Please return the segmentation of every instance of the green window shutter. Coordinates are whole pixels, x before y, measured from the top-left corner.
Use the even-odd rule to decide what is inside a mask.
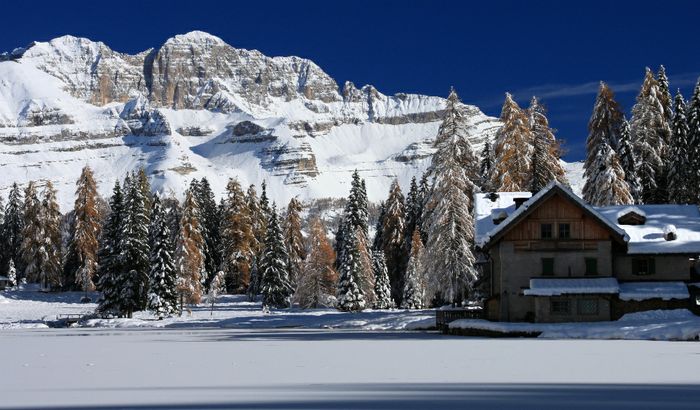
[[[541,259],[542,265],[542,276],[553,276],[554,274],[554,259],[552,258],[543,258]]]

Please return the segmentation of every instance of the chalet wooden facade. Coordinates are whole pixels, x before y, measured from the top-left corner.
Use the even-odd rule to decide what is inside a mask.
[[[700,225],[700,210],[693,206],[666,206],[660,214],[654,206],[647,206],[653,218],[647,218],[643,209],[626,207],[593,208],[565,187],[558,184],[552,184],[531,198],[529,193],[478,194],[476,205],[477,241],[481,253],[480,264],[489,279],[490,297],[486,302],[489,319],[503,321],[525,321],[548,322],[613,320],[627,312],[659,308],[692,307],[688,284],[693,280],[694,262],[700,251],[700,238],[691,227],[693,223]],[[663,233],[669,229],[657,225],[662,222],[658,214],[679,222],[682,217],[690,229],[673,229],[673,235]]]

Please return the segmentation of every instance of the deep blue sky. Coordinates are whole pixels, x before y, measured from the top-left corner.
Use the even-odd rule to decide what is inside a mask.
[[[598,81],[603,80],[612,85],[625,109],[629,112],[646,67],[666,66],[673,90],[679,86],[687,98],[700,71],[700,2],[694,1],[505,1],[460,2],[456,1],[273,1],[219,2],[204,0],[172,1],[106,2],[94,1],[4,2],[0,27],[0,50],[6,51],[34,40],[44,41],[67,33],[105,42],[116,51],[135,52],[161,45],[169,36],[197,29],[217,35],[233,46],[259,50],[268,55],[296,55],[312,59],[341,84],[347,79],[358,85],[371,83],[384,93],[411,92],[444,96],[454,85],[464,102],[478,105],[488,114],[498,116],[505,91],[511,91],[520,103],[526,105],[532,94],[538,94],[550,110],[550,123],[567,142],[568,159],[582,159],[587,126]]]

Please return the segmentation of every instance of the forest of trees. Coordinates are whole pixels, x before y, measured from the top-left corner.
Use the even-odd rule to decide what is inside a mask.
[[[218,204],[207,178],[192,179],[182,201],[152,192],[144,169],[130,173],[115,183],[109,199],[100,198],[92,170],[85,166],[76,184],[74,209],[62,216],[56,200],[56,191],[50,181],[32,182],[22,189],[14,183],[4,204],[0,197],[0,272],[15,282],[38,282],[43,290],[99,291],[98,314],[129,317],[136,311],[148,310],[161,317],[182,312],[183,306],[209,300],[218,293],[245,294],[271,308],[332,306],[344,311],[399,308],[414,309],[451,304],[477,303],[487,296],[482,285],[485,281],[476,265],[473,212],[474,192],[509,191],[538,191],[553,181],[568,184],[559,158],[562,151],[539,100],[533,97],[527,110],[520,108],[511,95],[507,93],[500,118],[503,124],[492,144],[487,141],[477,157],[470,143],[470,125],[464,116],[459,98],[453,89],[447,99],[444,119],[436,137],[431,165],[420,179],[413,178],[405,194],[397,179],[393,182],[376,220],[371,222],[365,182],[355,170],[339,224],[332,227],[316,216],[305,218],[304,206],[295,197],[281,211],[269,200],[265,184],[243,188],[238,180],[231,177]],[[601,83],[590,120],[583,194],[586,201],[596,206],[653,202],[698,203],[700,196],[700,84],[687,105],[680,92],[672,99],[663,66],[656,76],[648,69],[629,123],[607,84]]]
[[[665,68],[661,66],[656,75],[647,67],[641,88],[631,112],[631,119],[627,120],[610,87],[601,82],[588,128],[587,155],[584,167],[586,180],[583,192],[585,201],[597,206],[625,204],[651,204],[655,203],[696,204],[700,201],[700,130],[700,81],[696,84],[691,100],[687,105],[679,89],[674,99],[671,94]]]

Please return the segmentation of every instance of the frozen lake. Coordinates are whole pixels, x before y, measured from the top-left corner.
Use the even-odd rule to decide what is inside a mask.
[[[625,408],[697,408],[700,398],[700,342],[509,339],[480,339],[446,336],[429,332],[332,330],[144,329],[76,329],[20,329],[2,331],[2,343],[5,353],[0,374],[3,395],[0,408],[169,409],[204,408],[310,409],[333,408],[363,409],[376,408],[417,409],[446,408]]]

